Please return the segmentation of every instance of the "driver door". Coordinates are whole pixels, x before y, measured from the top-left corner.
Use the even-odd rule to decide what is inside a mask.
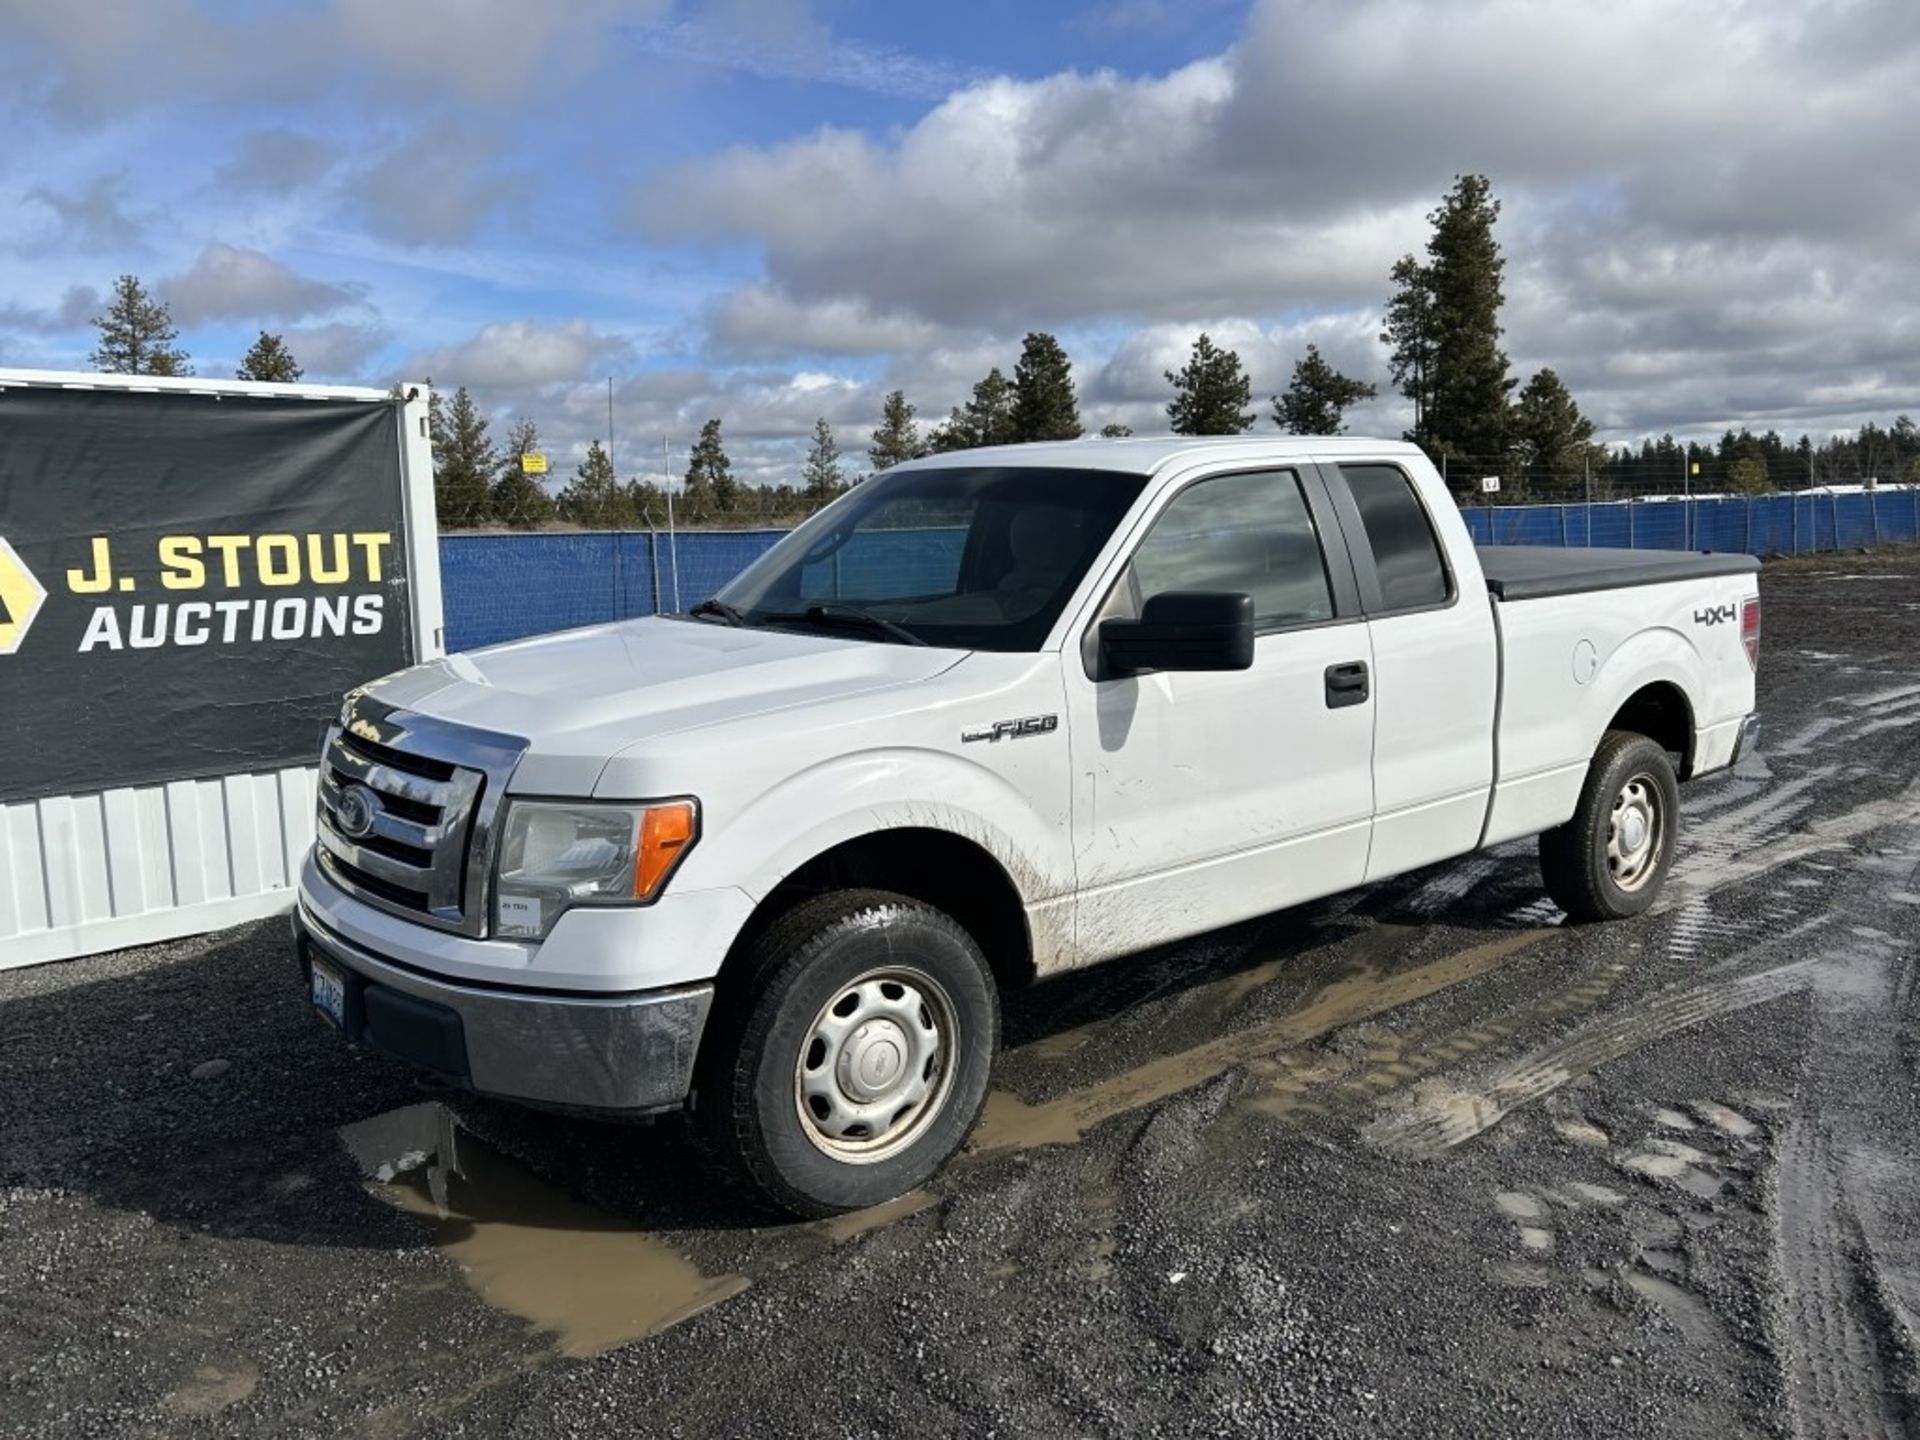
[[[1206,475],[1180,485],[1163,502],[1092,622],[1082,649],[1063,652],[1075,785],[1073,819],[1078,881],[1076,948],[1086,963],[1237,921],[1359,884],[1366,872],[1373,809],[1371,649],[1350,562],[1319,475],[1311,467]],[[1254,598],[1256,651],[1249,670],[1107,676],[1100,667],[1097,638],[1101,619],[1133,616],[1151,595],[1172,590],[1245,592]]]

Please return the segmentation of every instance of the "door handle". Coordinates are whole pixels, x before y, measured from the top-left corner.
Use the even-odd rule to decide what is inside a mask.
[[[1368,666],[1365,662],[1356,661],[1328,666],[1325,671],[1325,699],[1328,708],[1341,708],[1364,703],[1370,695]]]

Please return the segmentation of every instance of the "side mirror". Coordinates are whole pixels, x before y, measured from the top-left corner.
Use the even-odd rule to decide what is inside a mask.
[[[1254,618],[1252,597],[1246,593],[1165,592],[1147,599],[1140,619],[1108,619],[1099,626],[1104,673],[1118,676],[1150,671],[1226,671],[1250,669],[1254,655]]]

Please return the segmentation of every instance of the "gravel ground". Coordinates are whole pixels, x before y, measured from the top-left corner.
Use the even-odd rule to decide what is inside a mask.
[[[973,1152],[922,1196],[845,1222],[793,1226],[752,1208],[715,1178],[679,1123],[623,1128],[433,1096],[397,1067],[343,1048],[306,1011],[278,924],[0,976],[0,1432],[16,1435],[977,1435],[1883,1436],[1920,1431],[1920,1245],[1913,983],[1920,918],[1920,556],[1904,553],[1784,562],[1767,568],[1762,754],[1688,790],[1681,865],[1654,915],[1608,927],[1568,929],[1541,896],[1530,846],[1514,846],[1104,968],[1012,999],[1001,1083]]]

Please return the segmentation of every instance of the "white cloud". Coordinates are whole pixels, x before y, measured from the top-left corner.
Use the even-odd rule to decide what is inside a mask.
[[[605,59],[605,35],[614,26],[654,22],[670,9],[671,0],[569,0],[564,4],[531,3],[527,0],[415,0],[400,11],[388,0],[334,0],[332,20],[343,45],[396,75],[458,93],[471,101],[524,102]]]
[[[411,245],[457,244],[468,241],[497,210],[524,197],[532,187],[529,177],[497,161],[489,138],[473,129],[445,122],[426,128],[389,150],[368,168],[356,183],[367,227],[375,236]]]
[[[419,352],[406,362],[409,376],[429,376],[443,389],[462,385],[481,392],[527,391],[582,380],[601,366],[627,362],[627,341],[596,331],[587,320],[577,319],[558,323],[518,320],[489,324],[464,341]]]
[[[0,311],[13,355],[75,352],[101,285],[122,268],[156,275],[198,355],[225,353],[251,318],[278,320],[310,370],[355,379],[407,348],[439,378],[551,423],[568,446],[605,427],[601,375],[674,361],[617,387],[622,434],[679,437],[718,414],[749,473],[786,477],[817,413],[865,438],[885,390],[902,385],[934,424],[991,363],[1009,369],[1026,328],[1055,329],[1075,359],[1086,421],[1162,427],[1165,379],[1201,327],[1242,351],[1261,413],[1307,342],[1344,370],[1385,385],[1376,321],[1394,258],[1425,243],[1425,216],[1459,171],[1488,172],[1506,206],[1507,338],[1517,377],[1552,364],[1611,436],[1750,421],[1820,429],[1920,406],[1920,182],[1907,112],[1920,61],[1911,0],[1315,0],[1255,0],[1237,44],[1164,73],[991,77],[846,34],[802,0],[422,0],[398,24],[384,0],[248,7],[221,0],[0,0],[0,108],[12,128],[13,207],[0,239],[16,256]],[[926,102],[896,129],[823,127],[689,159],[663,175],[647,168],[692,133],[761,133],[810,82]],[[1102,0],[1031,18],[1051,34],[1130,31],[1130,48],[1215,0]],[[664,247],[609,243],[599,220],[624,205]],[[1355,426],[1397,434],[1406,417],[1391,397],[1356,412]],[[270,257],[326,255],[324,280]],[[538,186],[538,219],[516,212]]]
[[[67,289],[59,303],[45,310],[19,306],[0,307],[0,328],[50,335],[77,330],[90,324],[92,317],[100,312],[103,302],[99,292],[90,286],[78,285]]]
[[[127,176],[118,171],[96,175],[74,190],[57,189],[42,183],[28,189],[25,198],[52,213],[53,221],[29,247],[51,251],[93,253],[145,249],[149,238],[148,232],[155,217],[150,212],[138,211],[129,202]]]
[[[280,126],[250,132],[244,136],[229,160],[213,174],[212,183],[217,192],[287,194],[305,188],[328,172],[339,160],[339,152],[333,143],[321,137]]]
[[[909,314],[875,314],[860,301],[836,298],[804,305],[768,286],[754,283],[726,293],[707,307],[703,317],[709,343],[720,358],[742,360],[780,358],[800,354],[863,356],[926,347],[942,337],[942,328]]]
[[[175,321],[186,326],[217,320],[298,319],[329,313],[364,301],[365,286],[332,284],[299,275],[280,262],[260,252],[217,242],[210,243],[186,273],[155,283],[154,292],[168,304]]]
[[[189,0],[10,0],[0,15],[0,76],[65,117],[92,122],[178,98],[217,103],[261,101],[283,106],[313,98],[354,78],[375,81],[375,94],[391,94],[396,83],[414,100],[453,98],[498,109],[539,104],[550,86],[605,63],[614,27],[656,22],[667,13],[672,0],[570,0],[564,5],[514,0],[419,0],[398,9],[387,0],[330,0],[324,4],[241,7]]]
[[[1674,392],[1620,381],[1651,352],[1687,357],[1687,402],[1718,416],[1737,403],[1780,415],[1793,394],[1870,392],[1920,402],[1920,353],[1851,339],[1919,326],[1920,172],[1900,97],[1920,78],[1920,34],[1901,0],[1720,0],[1679,11],[1663,0],[1515,4],[1511,0],[1264,0],[1233,50],[1154,78],[1078,73],[971,84],[895,135],[830,128],[774,145],[734,148],[687,164],[634,202],[642,228],[663,239],[758,246],[766,273],[709,309],[714,342],[763,356],[831,350],[836,318],[931,326],[941,336],[1139,320],[1150,328],[1113,363],[1113,384],[1163,323],[1189,335],[1211,317],[1238,317],[1268,335],[1277,316],[1354,314],[1385,302],[1392,259],[1425,243],[1425,216],[1459,170],[1487,171],[1508,206],[1500,231],[1509,259],[1508,343],[1517,363],[1588,377],[1596,410],[1621,431],[1671,414]]]
[[[379,324],[333,321],[315,325],[287,329],[283,336],[288,348],[310,379],[337,381],[341,383],[370,383],[370,363],[392,337]]]
[[[735,71],[760,78],[820,82],[897,98],[937,101],[972,78],[965,70],[891,47],[855,42],[833,36],[804,0],[705,0],[697,16],[632,27],[628,37],[639,52],[682,63]]]

